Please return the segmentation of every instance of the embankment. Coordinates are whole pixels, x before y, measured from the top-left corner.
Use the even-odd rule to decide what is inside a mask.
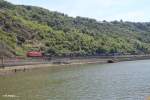
[[[97,63],[101,64],[108,63],[114,63],[123,61],[127,61],[138,60],[150,59],[150,56],[146,55],[135,55],[129,56],[130,55],[126,56],[121,56],[105,57],[86,57],[70,58],[72,59],[68,58],[64,58],[47,60],[40,60],[38,59],[36,63],[34,59],[34,63],[32,60],[29,62],[21,60],[23,61],[20,61],[18,60],[11,64],[11,63],[7,61],[7,63],[5,63],[5,67],[0,69],[0,76],[2,73],[2,75],[6,73],[12,72],[23,71],[23,72],[30,69],[41,68],[56,66],[74,65],[87,64],[92,64]]]

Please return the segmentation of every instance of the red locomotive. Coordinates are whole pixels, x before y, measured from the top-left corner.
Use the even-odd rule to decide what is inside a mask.
[[[38,51],[30,51],[28,52],[27,53],[27,57],[43,57],[43,56],[42,52]]]

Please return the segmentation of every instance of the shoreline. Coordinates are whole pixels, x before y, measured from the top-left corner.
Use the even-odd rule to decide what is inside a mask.
[[[3,75],[7,74],[5,73],[18,72],[20,71],[25,72],[26,70],[30,70],[40,68],[45,68],[50,67],[61,66],[59,67],[68,65],[72,66],[70,65],[77,65],[92,64],[101,64],[114,63],[126,61],[129,61],[142,60],[150,59],[150,56],[134,56],[132,57],[118,57],[104,58],[106,59],[102,58],[96,58],[80,59],[75,59],[69,60],[69,63],[56,64],[52,63],[41,63],[33,64],[21,65],[8,67],[6,66],[5,68],[1,68],[0,71],[0,76]],[[109,60],[113,62],[108,62]]]
[[[33,70],[31,69],[44,68],[50,67],[61,66],[59,67],[68,65],[72,66],[70,65],[77,65],[90,64],[94,64],[98,63],[103,64],[107,63],[107,60],[91,61],[94,59],[86,61],[84,60],[85,61],[81,60],[83,61],[77,60],[70,62],[72,63],[64,64],[52,64],[54,63],[44,64],[45,63],[41,64],[36,64],[26,65],[14,66],[2,68],[0,69],[0,73],[15,72],[20,71]]]

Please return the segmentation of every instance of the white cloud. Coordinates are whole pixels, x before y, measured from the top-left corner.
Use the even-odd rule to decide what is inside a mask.
[[[7,1],[15,2],[18,4],[24,4],[38,6],[46,8],[50,10],[57,11],[68,14],[70,16],[78,16],[95,18],[99,20],[106,20],[110,21],[115,20],[119,20],[121,19],[131,21],[150,21],[149,13],[148,9],[150,9],[148,4],[150,3],[149,0],[138,0],[140,1],[134,0],[53,0],[31,0],[9,0]],[[145,10],[145,5],[147,5],[147,7]]]
[[[140,21],[144,21],[146,19],[149,19],[145,17],[149,16],[145,13],[147,12],[139,11],[134,11],[132,12],[122,13],[115,15],[110,16],[106,18],[106,19],[110,21],[113,20],[118,20],[123,19],[125,21],[131,21],[135,22]],[[147,21],[148,21],[149,20],[147,20]]]

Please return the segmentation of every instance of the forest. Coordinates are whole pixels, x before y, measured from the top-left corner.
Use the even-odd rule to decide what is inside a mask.
[[[94,19],[83,17],[78,16],[74,18],[62,13],[57,12],[48,10],[43,8],[33,6],[17,5],[12,4],[3,0],[0,0],[0,45],[1,49],[0,52],[2,55],[2,51],[6,56],[25,56],[27,51],[40,51],[44,53],[50,54],[52,56],[58,56],[77,55],[82,56],[89,55],[87,56],[93,55],[97,55],[114,53],[127,54],[125,53],[134,54],[146,54],[150,53],[150,22],[127,22],[122,20],[109,22],[104,20],[102,21],[98,21]]]

